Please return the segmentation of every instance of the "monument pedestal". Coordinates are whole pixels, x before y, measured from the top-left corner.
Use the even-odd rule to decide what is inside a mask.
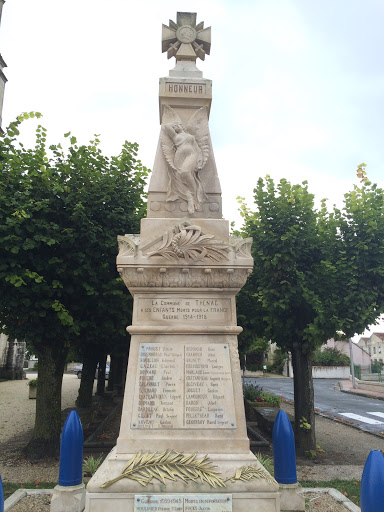
[[[235,298],[252,270],[251,239],[229,236],[229,223],[222,219],[221,191],[212,149],[208,123],[211,100],[211,82],[203,78],[195,63],[197,57],[203,59],[210,50],[210,28],[204,29],[204,23],[196,24],[196,13],[177,13],[177,22],[163,27],[163,50],[176,57],[176,66],[168,78],[161,79],[159,96],[161,132],[149,189],[147,218],[141,220],[141,234],[119,236],[118,270],[134,299],[132,325],[127,328],[131,341],[120,433],[117,444],[87,486],[86,512],[280,512],[279,486],[250,451],[245,419],[237,337],[242,329],[237,326]]]
[[[239,480],[225,482],[225,487],[213,487],[200,481],[186,483],[180,480],[173,482],[168,479],[166,485],[155,479],[145,487],[137,482],[124,478],[106,488],[100,487],[107,481],[121,473],[130,456],[123,457],[116,453],[116,448],[114,448],[87,486],[86,511],[93,512],[104,512],[108,510],[115,512],[134,512],[135,508],[135,498],[150,497],[160,495],[167,500],[173,497],[194,495],[198,499],[202,500],[207,497],[213,496],[215,501],[222,496],[230,499],[233,512],[280,512],[280,500],[279,485],[270,478],[257,478],[248,482]],[[259,472],[268,475],[253,454],[249,453],[236,456],[232,453],[228,454],[208,454],[209,459],[225,480],[235,475],[237,470],[241,467],[255,466]],[[202,512],[211,508],[204,507],[204,503],[196,504],[195,512]],[[177,507],[171,508],[166,501],[163,506],[163,510],[181,510]],[[216,503],[214,510],[229,510],[220,507],[220,503]],[[196,455],[197,459],[204,457],[205,453]],[[147,511],[156,509],[148,506]],[[161,512],[160,508],[155,512]]]

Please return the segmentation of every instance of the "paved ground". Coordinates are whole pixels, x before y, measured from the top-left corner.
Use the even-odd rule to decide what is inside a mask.
[[[350,381],[342,381],[343,388],[348,393],[340,393],[339,380],[335,379],[314,379],[314,391],[315,407],[318,412],[327,416],[352,425],[364,431],[370,432],[384,436],[384,401],[376,398],[384,398],[384,393],[369,392],[361,390],[353,390],[352,385]],[[283,379],[279,378],[258,378],[256,379],[246,379],[246,381],[260,386],[266,391],[270,391],[279,395],[289,400],[293,400],[294,395],[293,388],[293,380],[288,378]]]

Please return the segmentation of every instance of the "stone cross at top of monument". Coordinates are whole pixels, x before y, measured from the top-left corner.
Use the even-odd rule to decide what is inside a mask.
[[[196,62],[197,57],[204,61],[206,54],[210,55],[211,37],[211,27],[204,28],[204,21],[196,25],[196,13],[177,12],[177,24],[170,19],[169,26],[163,24],[162,29],[162,52],[167,52],[167,58],[175,57],[177,61],[191,61]]]

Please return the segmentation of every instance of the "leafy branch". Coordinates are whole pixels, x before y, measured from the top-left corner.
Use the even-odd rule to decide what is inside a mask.
[[[134,480],[144,486],[151,482],[154,478],[166,485],[166,479],[176,481],[178,477],[185,482],[192,481],[196,482],[199,478],[203,483],[207,483],[212,487],[225,487],[225,483],[218,473],[214,469],[207,455],[200,459],[196,459],[196,452],[188,455],[171,450],[167,450],[160,454],[156,452],[152,454],[139,452],[130,459],[124,468],[121,475],[101,485],[101,487],[105,488],[124,478]]]
[[[269,483],[277,483],[275,479],[266,471],[262,468],[258,468],[253,465],[248,466],[244,466],[238,469],[233,477],[231,477],[224,481],[229,481],[233,483],[240,480],[245,482],[256,478],[261,479],[265,479]]]

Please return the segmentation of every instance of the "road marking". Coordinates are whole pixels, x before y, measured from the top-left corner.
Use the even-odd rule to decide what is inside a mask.
[[[366,417],[357,414],[351,413],[340,413],[341,416],[343,416],[362,422],[374,425],[384,424],[384,422],[383,422]]]
[[[369,414],[382,418],[384,418],[384,413],[382,412],[367,412],[367,414]]]

